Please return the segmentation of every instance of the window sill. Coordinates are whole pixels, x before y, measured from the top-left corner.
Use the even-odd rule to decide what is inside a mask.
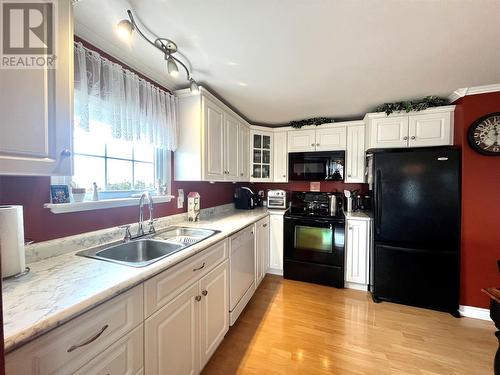
[[[50,203],[44,204],[44,208],[50,209],[52,213],[57,214],[75,212],[94,210],[110,208],[139,205],[140,197],[133,197],[131,198],[126,198],[110,199],[95,201],[88,201],[67,203],[55,204]],[[166,195],[164,196],[153,196],[153,203],[159,203],[170,202],[175,196]]]

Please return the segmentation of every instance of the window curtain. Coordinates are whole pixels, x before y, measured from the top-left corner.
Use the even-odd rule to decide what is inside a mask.
[[[178,135],[177,100],[174,95],[162,90],[121,66],[106,59],[96,52],[86,48],[78,41],[74,49],[75,80],[74,84],[76,125],[87,131],[91,130],[91,124],[97,122],[110,127],[110,133],[113,138],[137,142],[144,142],[165,150],[176,151]]]

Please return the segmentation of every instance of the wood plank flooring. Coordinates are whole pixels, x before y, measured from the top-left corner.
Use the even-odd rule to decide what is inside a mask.
[[[454,318],[448,314],[389,303],[374,304],[366,292],[333,288],[288,280],[268,275],[263,281],[236,324],[229,331],[224,340],[204,370],[203,374],[377,374],[492,374],[492,362],[497,346],[493,323],[467,318]]]

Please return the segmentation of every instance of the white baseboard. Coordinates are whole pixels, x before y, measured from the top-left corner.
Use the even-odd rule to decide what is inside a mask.
[[[465,317],[479,319],[483,320],[492,321],[490,317],[490,313],[489,309],[460,305],[459,307],[459,311],[461,315]]]
[[[275,275],[283,276],[283,270],[277,269],[269,268],[266,273],[272,274]]]
[[[345,289],[346,288],[363,291],[368,291],[368,285],[356,283],[346,281],[344,284]]]

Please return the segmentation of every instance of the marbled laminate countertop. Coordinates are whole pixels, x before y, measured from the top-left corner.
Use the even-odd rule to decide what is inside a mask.
[[[223,215],[196,222],[182,222],[175,225],[219,230],[220,232],[205,240],[148,266],[140,268],[126,266],[104,261],[77,256],[73,252],[46,259],[29,265],[32,271],[20,278],[7,280],[3,282],[3,310],[5,350],[10,351],[41,335],[103,302],[133,287],[195,254],[268,215],[267,209],[256,209],[254,210],[234,210]]]

